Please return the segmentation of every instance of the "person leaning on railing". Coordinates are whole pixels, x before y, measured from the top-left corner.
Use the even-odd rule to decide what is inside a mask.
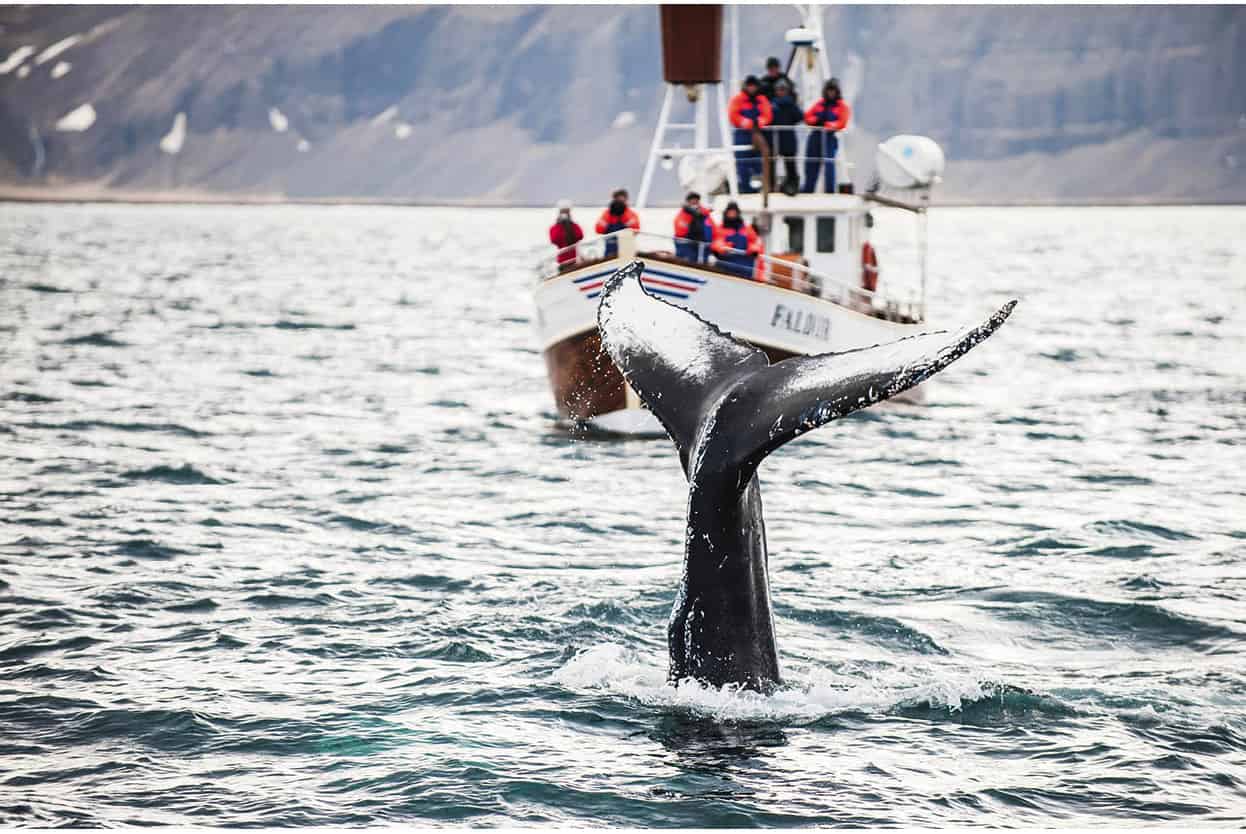
[[[851,116],[851,108],[842,98],[838,79],[830,78],[824,86],[823,96],[809,108],[805,116],[805,123],[818,129],[809,132],[806,147],[805,180],[802,192],[812,194],[816,189],[820,165],[825,171],[826,192],[834,193],[836,186],[835,157],[838,149],[838,140],[834,133],[846,128]]]
[[[745,80],[741,90],[731,99],[728,109],[728,116],[734,128],[733,145],[750,147],[736,150],[738,185],[740,193],[752,193],[758,190],[751,185],[752,178],[762,173],[762,160],[758,150],[752,146],[754,130],[769,126],[772,121],[772,112],[769,100],[760,93],[760,82],[756,76],[750,75]],[[762,140],[766,141],[763,133]]]
[[[729,203],[724,211],[722,221],[715,229],[712,249],[716,257],[717,265],[744,278],[753,278],[756,258],[762,251],[761,241],[753,227],[745,224],[737,203],[733,201]]]
[[[628,204],[629,195],[626,189],[619,188],[613,192],[611,202],[602,213],[596,225],[597,234],[610,234],[630,228],[635,231],[639,231],[640,223],[638,215]],[[611,237],[605,243],[605,257],[610,258],[617,255],[618,246],[617,237]]]
[[[700,195],[695,192],[689,192],[682,207],[675,217],[674,223],[675,249],[677,257],[695,263],[704,263],[709,257],[708,245],[713,242],[715,234],[715,225],[710,215],[710,210],[700,204]]]
[[[556,261],[560,268],[568,264],[573,264],[577,259],[577,245],[584,237],[581,227],[572,220],[571,213],[571,203],[567,200],[560,200],[557,204],[558,215],[554,224],[550,227],[549,234],[550,242],[557,248]]]
[[[774,94],[771,100],[774,128],[768,132],[772,135],[770,146],[775,156],[783,158],[784,178],[780,190],[791,195],[796,194],[799,188],[799,180],[796,159],[798,145],[794,127],[803,120],[804,115],[800,109],[791,84],[785,76],[781,76],[774,85]],[[774,173],[774,156],[771,160],[771,183],[777,182]]]

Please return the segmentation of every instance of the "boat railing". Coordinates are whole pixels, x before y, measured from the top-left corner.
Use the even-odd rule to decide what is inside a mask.
[[[787,162],[792,163],[796,180],[802,190],[806,187],[809,173],[813,173],[818,186],[803,193],[826,193],[829,186],[829,179],[824,172],[827,168],[833,172],[837,187],[845,182],[854,166],[847,161],[843,146],[844,140],[841,131],[833,131],[823,127],[800,124],[796,125],[774,125],[759,129],[767,145],[773,171],[771,191],[780,192],[787,177]],[[751,144],[731,144],[729,148],[738,159],[751,157],[756,160],[757,147]],[[821,138],[814,153],[810,153],[813,137]],[[827,152],[833,143],[839,146],[833,154]],[[790,152],[784,153],[785,144]]]
[[[712,255],[716,258],[715,266],[736,276],[780,286],[805,294],[822,298],[856,309],[885,309],[890,302],[878,293],[831,277],[813,270],[803,261],[790,260],[763,253],[756,255],[753,268],[745,271],[737,265],[717,258],[718,254],[749,255],[748,251],[729,247],[720,247],[715,251],[710,243],[689,239],[638,231],[636,237],[638,241],[647,241],[659,246],[666,243],[698,246],[701,264],[707,264],[705,259]],[[674,252],[660,250],[658,254],[674,256]],[[654,253],[641,251],[641,255]]]
[[[536,269],[538,283],[591,263],[630,259],[637,256],[664,259],[715,270],[731,276],[779,286],[822,299],[868,314],[899,321],[921,320],[920,306],[914,301],[904,301],[839,280],[811,269],[803,261],[786,259],[763,253],[758,255],[751,270],[718,258],[719,254],[749,254],[745,251],[723,246],[716,253],[709,242],[626,229],[579,242],[542,255]],[[677,254],[677,244],[697,247],[697,260],[682,258]],[[610,241],[614,241],[613,253],[607,257]]]
[[[586,237],[574,244],[556,249],[552,254],[543,246],[536,254],[538,259],[535,269],[537,283],[545,281],[590,262],[605,260],[610,241],[616,241],[616,250],[620,238],[634,230],[626,229],[590,238]]]

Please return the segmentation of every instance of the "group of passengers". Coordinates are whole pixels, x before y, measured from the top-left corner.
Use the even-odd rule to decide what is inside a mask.
[[[725,207],[721,223],[715,223],[708,208],[702,205],[700,194],[689,192],[674,220],[675,255],[681,259],[693,263],[708,263],[712,253],[715,266],[743,277],[760,278],[763,268],[757,256],[764,253],[764,244],[754,225],[745,223],[738,205],[734,200]],[[617,236],[612,234],[627,229],[639,231],[640,223],[638,213],[628,205],[629,196],[626,189],[617,189],[597,221],[596,232],[606,236],[604,258],[616,257],[618,250]],[[562,199],[557,206],[558,216],[549,231],[550,242],[558,249],[556,260],[560,268],[577,262],[577,245],[584,237],[581,227],[571,218],[571,202]]]
[[[753,225],[745,223],[738,204],[733,201],[728,203],[723,212],[721,223],[715,223],[708,208],[701,205],[700,194],[689,192],[674,220],[675,249],[677,257],[695,263],[709,263],[709,255],[713,254],[715,265],[743,277],[760,277],[761,269],[757,256],[765,253],[761,237]]]
[[[640,226],[639,216],[628,204],[629,192],[621,188],[614,191],[610,202],[600,216],[595,228],[599,235],[612,235],[605,240],[604,257],[611,258],[617,256],[618,248],[617,236],[612,234],[627,229],[639,232]],[[560,200],[556,206],[558,214],[554,224],[549,231],[550,242],[558,249],[556,260],[559,266],[574,263],[577,259],[576,245],[584,238],[582,228],[571,218],[571,203],[567,200]]]
[[[734,127],[733,143],[750,147],[735,151],[739,189],[743,193],[757,192],[752,181],[762,175],[763,146],[771,156],[770,181],[774,182],[774,157],[782,158],[784,166],[784,180],[781,190],[790,193],[814,193],[820,170],[824,171],[825,190],[834,193],[836,185],[835,160],[838,148],[837,132],[847,128],[852,109],[843,98],[838,80],[832,77],[824,84],[822,97],[806,110],[801,110],[793,83],[784,71],[778,58],[769,57],[762,79],[750,74],[744,81],[741,91],[731,99],[728,109],[729,119]],[[819,129],[810,131],[806,141],[804,182],[802,187],[797,172],[797,142],[795,126],[801,122]]]
[[[739,192],[756,193],[753,180],[760,177],[763,167],[763,147],[771,157],[769,180],[774,183],[775,158],[783,161],[784,179],[780,191],[814,193],[821,174],[828,193],[836,190],[835,160],[838,148],[837,132],[847,127],[852,112],[835,77],[826,81],[821,98],[802,111],[794,86],[777,57],[769,57],[763,77],[749,75],[729,104],[728,115],[734,129],[733,144],[750,147],[735,151]],[[708,263],[712,253],[714,265],[744,277],[759,278],[765,269],[757,256],[765,253],[762,239],[754,225],[745,223],[737,203],[728,203],[717,225],[697,193],[690,192],[674,219],[675,255],[691,263]],[[604,257],[614,258],[619,250],[616,233],[625,229],[640,230],[639,215],[628,205],[629,193],[622,188],[615,190],[595,226],[597,234],[606,235]],[[548,233],[551,243],[558,248],[557,263],[563,269],[577,261],[576,245],[584,238],[582,228],[571,219],[571,204],[564,200],[558,203],[558,218]],[[803,185],[798,174],[796,125],[802,122],[812,127],[806,141]]]

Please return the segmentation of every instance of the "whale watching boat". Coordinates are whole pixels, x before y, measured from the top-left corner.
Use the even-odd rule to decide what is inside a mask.
[[[650,293],[693,312],[723,330],[763,350],[772,362],[793,356],[843,351],[887,342],[925,330],[926,213],[932,188],[940,179],[945,159],[938,145],[924,136],[896,136],[877,146],[875,182],[858,194],[844,155],[806,159],[807,135],[824,128],[802,125],[767,129],[773,137],[783,130],[795,132],[796,168],[835,166],[835,192],[799,193],[790,181],[775,189],[769,147],[753,130],[753,143],[739,145],[728,122],[728,104],[722,76],[723,6],[662,5],[661,12],[665,92],[635,208],[644,209],[657,167],[677,170],[680,187],[712,198],[714,222],[721,222],[726,205],[733,201],[752,223],[765,248],[748,271],[723,256],[740,250],[727,250],[706,258],[704,243],[631,228],[584,240],[539,259],[535,292],[538,333],[558,416],[574,426],[627,434],[660,434],[662,430],[603,350],[597,326],[597,301],[606,277],[635,259],[644,262],[642,283]],[[918,270],[903,297],[880,279],[870,233],[876,204],[911,211],[918,225]],[[784,33],[790,48],[787,71],[803,108],[818,100],[831,73],[817,6],[798,6],[802,24]],[[729,7],[734,80],[738,82],[738,7]],[[744,183],[738,155],[761,155]],[[690,111],[684,122],[671,121],[676,106]]]

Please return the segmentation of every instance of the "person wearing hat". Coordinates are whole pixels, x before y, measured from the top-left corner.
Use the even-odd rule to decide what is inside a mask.
[[[577,249],[576,244],[583,239],[583,233],[581,227],[572,220],[570,200],[558,200],[556,207],[558,213],[555,223],[550,227],[549,234],[550,241],[558,250],[556,257],[557,263],[561,269],[565,264],[574,264],[577,259]]]
[[[733,145],[750,147],[735,150],[740,193],[751,193],[757,190],[751,184],[752,177],[761,173],[761,157],[757,149],[752,146],[754,130],[768,127],[772,121],[772,112],[769,100],[760,93],[760,80],[751,74],[745,80],[741,90],[731,99],[728,109],[729,119],[734,127]],[[762,137],[765,142],[764,132]]]
[[[738,204],[732,200],[726,207],[723,213],[722,220],[715,230],[713,243],[711,247],[716,257],[717,265],[741,277],[753,279],[756,259],[763,250],[761,240],[752,226],[744,223]]]
[[[767,59],[765,72],[759,80],[760,90],[773,104],[777,86],[780,81],[786,81],[791,89],[796,89],[790,78],[782,69],[780,60],[776,57],[772,56]]]
[[[770,99],[773,113],[773,126],[771,131],[770,146],[773,150],[771,174],[771,184],[779,182],[774,175],[774,158],[782,158],[784,166],[784,179],[780,190],[790,195],[796,194],[799,189],[799,179],[796,159],[798,145],[795,126],[802,122],[804,115],[799,106],[791,84],[787,77],[782,75],[774,85],[774,93]]]
[[[619,188],[612,193],[612,200],[600,216],[596,226],[597,234],[607,235],[630,228],[635,231],[639,231],[640,225],[638,214],[628,206],[629,195],[627,189]],[[605,257],[610,258],[618,254],[618,242],[617,237],[610,237],[605,244]]]
[[[708,209],[702,206],[700,195],[696,192],[688,192],[684,203],[674,220],[675,249],[677,257],[695,263],[704,263],[708,256],[708,244],[712,244],[715,233],[715,226]]]
[[[815,191],[820,167],[825,169],[825,185],[827,193],[835,193],[836,184],[835,159],[838,147],[838,141],[835,133],[847,127],[851,116],[851,108],[842,98],[838,79],[830,78],[824,86],[823,96],[808,109],[804,121],[817,129],[811,131],[807,139],[804,192],[811,193]]]

